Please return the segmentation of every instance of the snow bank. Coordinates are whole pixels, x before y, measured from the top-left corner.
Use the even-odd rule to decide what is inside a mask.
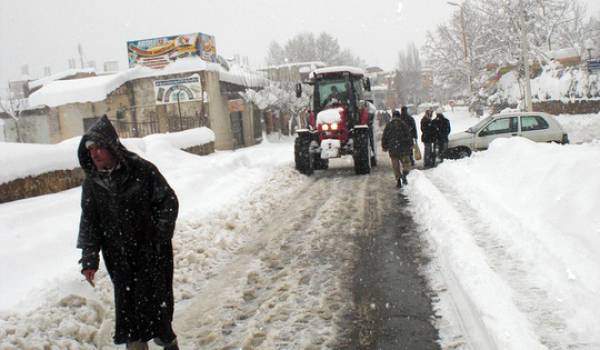
[[[0,142],[0,180],[0,184],[29,176],[34,176],[57,170],[69,170],[79,167],[77,153],[80,137],[76,137],[53,145]],[[215,140],[214,131],[204,127],[166,134],[154,134],[141,139],[122,139],[122,143],[134,152],[145,153],[147,148],[147,144],[166,143],[172,147],[182,149],[205,144]]]
[[[79,167],[76,150],[79,143],[80,137],[66,140],[58,144],[52,145],[0,142],[0,175],[0,184],[8,182],[20,178],[24,178],[28,176],[34,176],[53,171],[60,170],[70,170]]]
[[[588,344],[590,349],[600,347],[600,329],[598,325],[600,278],[597,272],[600,268],[600,220],[596,219],[600,206],[600,184],[594,175],[600,172],[600,145],[599,141],[578,145],[562,145],[539,143],[516,137],[493,141],[488,151],[475,153],[471,158],[455,161],[447,161],[427,173],[416,171],[409,177],[408,193],[418,220],[431,239],[438,262],[445,260],[451,267],[459,283],[479,312],[486,327],[500,349],[570,348],[575,345]],[[448,302],[447,295],[442,297],[441,305]]]
[[[557,119],[564,129],[568,134],[571,143],[588,143],[598,139],[600,134],[600,113],[598,114],[570,115],[561,115],[557,116]]]
[[[0,280],[11,282],[0,284],[0,312],[31,310],[46,301],[49,292],[60,294],[61,299],[86,286],[81,284],[77,262],[80,252],[75,248],[80,210],[80,187],[63,192],[0,204]],[[178,224],[189,225],[192,219],[197,225],[213,211],[226,205],[234,205],[242,195],[262,184],[275,168],[293,161],[292,143],[264,142],[260,145],[234,151],[221,151],[202,157],[182,151],[178,147],[194,145],[189,140],[203,136],[202,141],[213,139],[213,135],[204,130],[191,130],[164,135],[154,135],[141,139],[123,139],[125,146],[151,161],[159,168],[179,196],[180,210]],[[78,139],[72,139],[70,155],[74,155]],[[57,160],[56,155],[46,153],[44,157]],[[21,160],[17,165],[25,166],[28,162]],[[108,289],[107,301],[112,298]],[[8,152],[0,152],[3,156]],[[20,304],[24,299],[28,302]],[[219,242],[205,242],[212,244]]]

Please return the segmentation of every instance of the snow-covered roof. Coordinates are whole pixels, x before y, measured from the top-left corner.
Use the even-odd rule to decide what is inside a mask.
[[[236,65],[231,65],[229,72],[222,69],[219,70],[220,80],[226,82],[247,87],[251,88],[254,87],[262,87],[267,85],[268,79],[256,72],[250,71],[240,66]]]
[[[389,89],[387,85],[376,85],[371,87],[371,91],[387,91]]]
[[[312,72],[311,73],[310,78],[313,79],[315,75],[320,74],[324,74],[342,72],[349,72],[350,74],[363,76],[367,73],[361,68],[349,66],[331,66],[333,67],[328,67],[317,69]]]
[[[321,61],[308,61],[304,62],[295,62],[272,66],[268,66],[260,69],[261,70],[278,69],[282,68],[301,67],[308,66],[314,69],[318,67],[325,67],[328,65],[327,64]]]
[[[551,57],[558,60],[578,57],[580,56],[578,51],[574,48],[563,48],[565,49],[561,49],[553,51],[550,54]]]
[[[88,74],[95,73],[95,68],[86,68],[82,69],[70,69],[57,73],[51,75],[43,78],[32,81],[28,84],[30,89],[34,89],[54,81],[63,79],[67,77],[76,75],[82,73],[86,73]]]
[[[155,69],[139,66],[114,74],[71,80],[59,80],[50,82],[29,96],[29,106],[34,107],[43,105],[54,107],[70,103],[85,102],[97,102],[106,99],[107,95],[125,83],[132,80],[151,77],[155,77],[173,74],[202,71],[212,71],[219,72],[220,80],[226,82],[247,87],[265,86],[267,80],[261,76],[245,70],[235,68],[228,72],[223,69],[219,64],[207,62],[202,60],[192,58],[178,60],[161,69]]]

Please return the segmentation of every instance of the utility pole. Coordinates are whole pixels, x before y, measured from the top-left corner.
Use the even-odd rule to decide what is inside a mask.
[[[81,43],[79,43],[78,46],[78,51],[80,58],[80,62],[82,70],[83,69],[85,68],[84,63],[83,53],[83,49]]]
[[[529,51],[528,30],[527,26],[528,24],[526,16],[526,11],[523,0],[519,0],[519,19],[521,35],[521,59],[524,71],[524,79],[525,107],[527,112],[531,112],[533,110],[532,105],[531,87],[530,78],[529,55]]]

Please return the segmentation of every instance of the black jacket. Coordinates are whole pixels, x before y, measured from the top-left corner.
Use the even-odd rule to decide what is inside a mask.
[[[436,141],[436,138],[437,130],[433,124],[432,122],[433,122],[431,118],[422,117],[420,124],[421,128],[421,141],[424,143],[432,143]]]
[[[382,138],[382,148],[388,151],[391,157],[398,158],[404,156],[408,156],[412,154],[413,140],[410,133],[410,128],[402,121],[400,117],[393,117],[390,123],[387,124],[384,130]]]
[[[178,212],[178,199],[155,165],[127,150],[120,142],[115,130],[107,118],[103,117],[82,137],[78,151],[79,161],[86,175],[82,188],[81,206],[82,210],[77,247],[82,249],[82,269],[98,269],[100,250],[114,286],[116,321],[114,340],[117,344],[138,340],[147,340],[157,337],[170,342],[175,336],[171,328],[173,312],[173,254],[171,241]],[[107,148],[119,159],[119,165],[110,173],[103,173],[96,170],[85,144],[89,139]]]
[[[451,128],[449,120],[443,116],[437,116],[432,122],[436,130],[437,142],[448,142],[448,137],[451,131]]]
[[[409,132],[412,138],[416,140],[417,138],[417,134],[416,123],[414,119],[410,114],[406,113],[401,113],[400,117],[403,122],[409,127]]]

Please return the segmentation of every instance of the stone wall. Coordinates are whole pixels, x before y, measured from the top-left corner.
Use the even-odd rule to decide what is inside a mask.
[[[566,103],[559,101],[545,101],[537,103],[533,103],[533,111],[540,111],[555,115],[562,114],[589,114],[596,113],[600,112],[600,100],[578,100],[571,102]]]
[[[213,153],[215,150],[214,142],[210,142],[208,143],[203,145],[195,146],[189,148],[183,149],[184,151],[198,155],[207,155]]]
[[[71,170],[62,170],[54,171],[35,176],[31,176],[14,180],[6,183],[0,184],[0,204],[3,203],[42,195],[64,191],[68,189],[80,186],[84,178],[84,172],[79,168]],[[183,150],[197,155],[207,155],[214,152],[214,141],[206,144],[192,147]]]
[[[71,170],[62,170],[54,171],[36,176],[31,176],[14,180],[7,183],[0,184],[0,203],[3,203],[16,200],[63,191],[75,187],[80,186],[84,178],[84,172],[79,168]]]
[[[587,114],[600,113],[600,100],[578,100],[567,102],[554,100],[550,101],[533,102],[533,111],[545,112],[553,115],[566,114]],[[493,106],[493,113],[498,113],[507,108],[515,109],[519,106],[515,105],[502,104],[502,105]]]

